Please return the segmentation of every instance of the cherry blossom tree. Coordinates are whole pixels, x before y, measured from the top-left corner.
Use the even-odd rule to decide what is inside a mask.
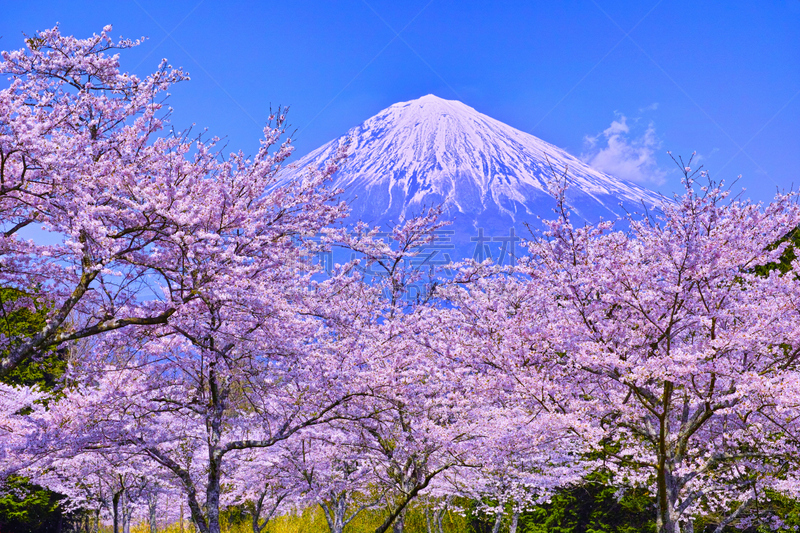
[[[383,502],[385,489],[376,484],[377,463],[374,451],[364,439],[364,427],[372,426],[397,404],[396,398],[403,393],[403,374],[409,374],[415,365],[411,359],[423,348],[408,331],[401,331],[398,320],[414,321],[418,319],[417,309],[427,309],[426,303],[410,302],[405,296],[410,286],[416,286],[423,276],[413,260],[422,246],[433,238],[433,231],[439,227],[436,210],[397,227],[387,236],[360,223],[353,231],[330,229],[324,239],[356,254],[354,261],[320,285],[325,290],[324,297],[304,295],[305,314],[315,316],[331,326],[329,334],[314,333],[315,347],[319,349],[323,345],[318,341],[327,339],[331,352],[350,358],[353,369],[343,375],[341,363],[335,379],[348,379],[353,396],[349,398],[346,413],[325,423],[306,428],[281,444],[280,449],[253,450],[251,470],[271,468],[276,472],[271,476],[245,474],[251,479],[261,479],[265,482],[251,498],[263,505],[254,514],[254,521],[263,509],[268,517],[282,502],[320,504],[331,531],[338,533],[362,511]],[[401,368],[391,365],[392,359],[386,359],[387,349],[410,354]],[[400,507],[401,512],[417,492],[418,488]],[[306,378],[309,384],[320,377],[310,374]],[[254,523],[254,531],[266,522]],[[329,391],[334,389],[331,382],[324,387]],[[388,527],[394,522],[392,516],[384,526]],[[418,361],[418,367],[430,361]],[[404,343],[408,345],[405,349],[398,347]]]
[[[63,504],[68,510],[80,509],[98,519],[102,516],[110,521],[114,532],[128,532],[135,517],[143,518],[147,507],[160,495],[175,491],[157,470],[142,457],[123,455],[116,450],[82,450],[74,455],[62,449],[60,454],[36,468],[30,468],[25,472],[32,480],[57,492],[66,498]],[[156,519],[150,516],[151,525]]]
[[[57,27],[27,38],[25,49],[3,53],[0,72],[10,77],[8,85],[0,90],[0,266],[0,287],[16,294],[16,298],[3,298],[3,311],[7,316],[26,309],[47,314],[40,327],[23,335],[3,335],[0,339],[0,376],[6,376],[25,359],[41,360],[53,349],[70,341],[129,326],[164,324],[177,307],[192,297],[163,271],[161,261],[171,254],[179,266],[180,235],[187,230],[186,221],[200,222],[201,199],[214,154],[202,146],[189,158],[190,140],[172,135],[157,136],[165,123],[162,101],[170,85],[187,77],[163,62],[155,73],[144,78],[121,72],[116,51],[134,47],[139,41],[111,41],[109,26],[100,34],[83,40],[61,35]],[[19,236],[22,231],[37,225],[45,231],[35,241]],[[18,439],[29,429],[21,425],[13,431]],[[19,458],[2,466],[20,466]],[[7,391],[25,398],[26,391]]]
[[[469,391],[472,418],[480,421],[476,434],[481,438],[468,451],[468,463],[475,467],[446,473],[446,486],[440,490],[476,501],[476,512],[492,517],[494,531],[499,531],[507,513],[511,513],[511,529],[516,530],[520,513],[545,500],[558,488],[581,479],[588,466],[582,459],[598,435],[596,429],[584,421],[582,409],[563,384],[571,378],[563,365],[555,364],[545,356],[550,345],[549,335],[558,335],[558,325],[545,319],[548,301],[543,292],[527,283],[513,268],[474,262],[462,265],[454,279],[438,290],[449,304],[436,337],[444,340],[439,350],[447,350],[469,370],[461,378]],[[527,321],[532,316],[539,316],[534,325]]]
[[[70,377],[83,383],[64,392],[64,398],[50,406],[48,428],[71,428],[82,436],[60,439],[87,449],[101,447],[121,453],[142,455],[171,474],[183,489],[194,522],[200,531],[218,532],[223,480],[236,469],[236,456],[246,450],[276,446],[302,429],[347,416],[343,410],[349,398],[357,393],[358,378],[349,383],[339,376],[355,377],[359,370],[351,359],[353,352],[337,350],[335,343],[328,343],[325,322],[317,319],[306,303],[320,297],[312,294],[314,285],[330,300],[327,287],[336,285],[332,279],[317,285],[311,281],[307,263],[298,246],[279,234],[271,251],[267,238],[256,244],[258,253],[243,258],[245,273],[237,288],[235,279],[220,279],[219,293],[201,291],[203,299],[173,315],[168,325],[136,337],[123,333],[108,336],[98,347],[98,355]],[[198,267],[226,252],[211,243],[227,248],[231,243],[209,239],[195,255]],[[111,346],[127,358],[121,366],[91,366],[103,361]],[[276,484],[278,479],[262,479],[259,484]],[[293,253],[296,257],[289,265],[279,263],[288,260]]]
[[[658,532],[693,531],[693,517],[709,512],[721,517],[718,531],[728,524],[746,527],[753,503],[765,497],[765,487],[781,488],[796,492],[796,479],[790,474],[798,456],[797,441],[787,437],[797,419],[798,356],[800,352],[799,263],[793,262],[785,275],[776,270],[765,275],[757,266],[777,262],[788,244],[774,245],[800,223],[794,194],[779,194],[765,206],[735,197],[713,181],[702,187],[694,179],[698,176],[683,162],[685,194],[663,203],[660,214],[627,220],[619,227],[609,221],[577,229],[571,224],[567,206],[563,204],[563,187],[556,191],[561,200],[559,217],[548,224],[547,234],[529,243],[530,256],[519,263],[529,291],[546,303],[520,317],[537,357],[566,370],[561,385],[581,410],[583,419],[603,431],[595,451],[624,480],[648,486],[656,500]]]
[[[378,279],[373,282],[384,295],[368,313],[382,318],[358,329],[361,351],[366,354],[372,382],[383,385],[370,396],[376,407],[358,421],[358,442],[348,444],[363,448],[363,457],[372,464],[376,481],[390,492],[389,515],[376,531],[403,531],[406,507],[419,496],[446,498],[450,494],[483,497],[491,489],[493,497],[499,494],[490,481],[513,465],[519,480],[502,498],[519,502],[518,510],[559,484],[578,478],[582,469],[573,465],[593,433],[589,425],[577,434],[579,410],[571,407],[569,395],[563,394],[562,385],[550,373],[553,367],[539,364],[544,359],[528,357],[519,370],[522,379],[497,370],[528,350],[527,328],[517,320],[523,314],[517,300],[527,287],[500,269],[479,265],[451,282],[434,281],[418,293],[425,296],[411,302],[401,296],[408,286],[429,282],[415,266],[413,250],[420,249],[431,236],[430,222],[418,219],[397,230],[393,237],[396,245],[383,248],[373,245],[365,254]],[[349,247],[359,250],[359,236],[351,237]],[[538,305],[536,298],[527,295],[528,306]],[[486,296],[489,285],[497,292]]]
[[[253,514],[255,531],[286,496],[297,502],[297,491],[279,467],[284,447],[295,450],[300,437],[344,445],[334,437],[349,423],[364,420],[375,435],[394,424],[383,415],[403,403],[428,402],[431,413],[437,396],[426,398],[424,392],[433,390],[424,383],[426,349],[397,321],[417,321],[417,316],[397,293],[417,278],[398,267],[415,242],[424,242],[436,226],[435,214],[399,227],[391,239],[398,246],[372,238],[372,231],[331,231],[328,240],[350,239],[344,243],[365,256],[393,265],[392,274],[370,284],[352,262],[322,280],[315,280],[313,265],[306,261],[315,244],[302,245],[303,234],[289,234],[292,213],[283,210],[279,233],[252,244],[253,235],[235,233],[204,240],[192,255],[197,269],[222,256],[233,238],[245,272],[239,276],[226,275],[215,286],[213,273],[198,299],[176,311],[164,327],[109,333],[92,348],[98,354],[114,353],[115,365],[109,365],[109,356],[89,357],[74,365],[70,379],[81,384],[64,391],[64,398],[50,407],[48,428],[71,428],[66,437],[42,435],[42,446],[96,448],[143,456],[169,473],[185,492],[193,520],[201,531],[218,531],[224,479],[258,488],[251,496],[261,505]],[[347,519],[341,516],[353,491],[353,477],[362,478],[366,468],[377,471],[376,464],[365,460],[359,474],[346,462],[329,463],[333,471],[325,474],[324,460],[315,452],[320,463],[316,478],[306,478],[307,490],[315,490],[323,507],[328,509],[335,529]],[[416,484],[406,492],[399,513],[443,466],[426,473],[429,461],[402,472],[404,480]],[[337,216],[339,207],[320,202],[317,209],[329,209]],[[305,206],[296,216],[305,218],[316,204]],[[435,422],[422,422],[418,431],[434,429]],[[449,389],[441,382],[435,382],[442,395]],[[361,451],[351,444],[349,450],[356,458]],[[436,442],[456,442],[450,434]],[[385,358],[387,348],[396,352],[396,357]],[[219,209],[230,216],[235,208]],[[408,406],[403,409],[410,416],[416,416]],[[343,486],[335,478],[344,473]],[[400,461],[400,450],[390,459]],[[262,223],[265,232],[274,229]]]
[[[464,445],[452,426],[447,426],[437,417],[442,415],[441,411],[432,409],[427,413],[399,400],[388,404],[382,416],[363,423],[360,446],[368,452],[366,456],[372,469],[375,481],[391,493],[389,514],[376,532],[386,531],[390,528],[397,533],[404,532],[406,510],[409,504],[424,493],[434,479],[446,470],[463,465],[464,461],[459,452]],[[425,418],[426,414],[433,414],[433,420]]]
[[[319,505],[323,511],[330,533],[342,533],[347,525],[366,509],[376,508],[383,503],[384,493],[375,483],[371,468],[360,447],[354,445],[354,427],[348,424],[338,423],[293,443],[291,452],[288,456],[288,471],[296,480],[295,485],[303,492],[298,502],[305,505]]]
[[[302,493],[302,486],[291,468],[292,451],[287,450],[288,441],[265,449],[250,449],[238,455],[226,483],[230,487],[226,498],[234,504],[244,507],[251,516],[251,525],[253,533],[262,533],[273,517],[300,504]]]
[[[310,259],[320,248],[311,238],[344,215],[345,208],[323,184],[336,165],[308,174],[303,181],[278,183],[279,167],[292,150],[289,141],[280,142],[285,119],[281,112],[272,117],[260,150],[252,159],[240,153],[222,158],[212,143],[193,142],[186,136],[156,136],[166,122],[160,101],[170,84],[186,77],[163,63],[158,72],[142,80],[119,70],[118,57],[107,52],[137,45],[132,41],[113,42],[105,32],[85,40],[62,36],[56,28],[29,38],[27,49],[5,53],[2,71],[11,75],[11,84],[0,94],[2,211],[7,230],[3,238],[3,284],[31,295],[46,294],[51,311],[43,328],[28,338],[3,338],[1,372],[7,372],[21,361],[68,342],[103,334],[87,353],[80,353],[69,377],[73,385],[39,417],[43,424],[26,439],[25,451],[43,456],[64,449],[117,449],[117,453],[143,455],[172,474],[184,490],[194,522],[201,531],[219,531],[220,487],[227,457],[245,449],[274,446],[301,429],[336,418],[350,395],[336,375],[354,371],[348,352],[336,351],[327,322],[316,310],[335,299],[338,282],[350,275],[346,269],[326,282],[315,281]],[[17,238],[18,231],[34,223],[55,234],[62,244],[40,245]]]
[[[199,150],[193,162],[185,157],[191,146],[187,139],[169,135],[156,137],[166,122],[161,103],[169,86],[187,76],[163,62],[155,73],[143,78],[119,71],[119,56],[112,53],[137,45],[139,41],[123,40],[115,42],[109,37],[110,27],[86,40],[61,35],[57,27],[26,38],[26,48],[1,54],[0,73],[9,76],[9,84],[0,91],[0,208],[3,230],[0,240],[0,286],[17,290],[28,297],[15,300],[18,306],[33,306],[36,300],[44,300],[49,311],[45,325],[31,336],[1,339],[0,375],[5,375],[24,358],[41,356],[50,348],[78,338],[131,325],[163,324],[182,300],[179,294],[148,298],[143,290],[153,277],[160,277],[160,258],[167,247],[176,252],[180,244],[173,239],[185,223],[196,215],[195,198],[211,157],[207,150]],[[27,226],[39,226],[52,237],[37,239],[39,243],[18,236]],[[40,244],[53,239],[57,244]]]
[[[27,435],[36,429],[36,425],[25,412],[44,398],[45,394],[34,387],[28,387],[10,386],[0,382],[0,444],[0,480],[4,479],[6,475],[23,468],[36,459],[29,454],[24,454],[17,453],[25,448]]]
[[[460,380],[464,365],[439,347],[434,335],[438,330],[440,303],[435,297],[436,280],[431,278],[420,257],[442,223],[438,219],[440,212],[432,209],[426,215],[396,227],[386,239],[374,240],[375,231],[362,226],[345,239],[346,246],[362,255],[364,268],[374,276],[370,288],[377,297],[370,298],[371,305],[361,307],[360,328],[349,333],[355,334],[371,380],[370,390],[363,416],[347,430],[350,436],[343,448],[357,450],[361,465],[366,465],[372,472],[372,482],[386,494],[388,514],[375,533],[388,531],[403,532],[408,505],[430,488],[433,481],[445,471],[464,464],[465,450],[473,445],[474,425],[467,416],[469,401]]]

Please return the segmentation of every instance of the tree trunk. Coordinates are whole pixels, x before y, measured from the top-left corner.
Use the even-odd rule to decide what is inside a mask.
[[[154,493],[149,496],[148,501],[149,521],[150,533],[157,533],[157,495],[158,494]]]
[[[437,527],[437,533],[444,533],[443,520],[452,499],[452,496],[448,496],[445,501],[445,505],[440,509],[436,511],[434,515]]]
[[[663,410],[658,418],[658,432],[655,453],[657,460],[656,476],[657,490],[656,498],[657,510],[657,533],[681,533],[676,506],[678,493],[678,486],[673,471],[673,462],[672,445],[670,441],[670,419],[669,415],[674,388],[674,384],[670,381],[664,381],[663,392],[661,396],[661,406]]]
[[[214,460],[209,466],[208,483],[206,505],[206,509],[208,520],[208,533],[220,533],[219,511],[220,495],[221,490],[220,481],[220,465],[218,460]]]
[[[502,512],[501,512],[497,514],[495,522],[492,529],[492,533],[499,533],[500,528],[502,523],[503,516]]]
[[[335,510],[335,529],[332,533],[342,533],[345,524],[347,505],[347,498],[346,493],[342,493],[337,500],[337,504]]]
[[[448,498],[444,507],[438,509],[432,510],[426,506],[425,510],[427,533],[444,533],[443,523],[443,518],[449,503],[450,498]]]
[[[404,533],[405,520],[407,508],[404,508],[398,515],[392,525],[392,533]]]
[[[227,395],[224,385],[221,389],[217,376],[215,365],[212,361],[209,365],[208,382],[212,409],[208,419],[207,427],[209,443],[209,458],[208,483],[206,491],[206,500],[207,530],[201,533],[220,533],[219,508],[221,489],[221,479],[222,455],[219,449],[221,443],[222,423]]]
[[[338,494],[329,502],[320,503],[325,515],[328,525],[330,533],[342,533],[345,525],[347,504],[347,492],[343,492]]]
[[[517,531],[519,516],[520,515],[519,511],[514,511],[512,515],[512,518],[511,523],[509,529],[509,533],[516,533]]]
[[[130,533],[130,524],[132,516],[133,508],[129,501],[128,494],[124,492],[122,500],[122,527],[123,533]]]
[[[678,515],[676,507],[678,492],[675,478],[667,462],[666,457],[659,457],[659,463],[657,473],[657,484],[658,488],[657,495],[657,533],[682,533],[678,519]]]
[[[112,501],[113,525],[113,533],[121,533],[120,529],[119,512],[119,507],[120,499],[122,491],[113,494]]]

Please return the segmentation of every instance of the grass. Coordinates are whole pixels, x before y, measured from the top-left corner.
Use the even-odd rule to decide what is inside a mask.
[[[329,533],[327,522],[321,509],[316,506],[295,514],[288,514],[277,517],[268,524],[263,533]],[[365,510],[344,528],[345,533],[373,533],[385,518],[386,514],[384,510]],[[405,533],[427,533],[425,513],[424,506],[414,506],[409,509],[406,518]],[[443,524],[446,533],[464,533],[469,531],[468,518],[454,511],[448,511],[444,517]],[[252,528],[249,521],[238,523],[230,523],[224,518],[221,525],[222,533],[252,533]],[[181,533],[180,523],[174,523],[167,527],[158,529],[158,533]],[[150,533],[149,525],[144,522],[131,527],[131,533]],[[193,533],[194,529],[187,519],[182,533]],[[107,526],[100,526],[101,533],[111,533],[111,528]]]

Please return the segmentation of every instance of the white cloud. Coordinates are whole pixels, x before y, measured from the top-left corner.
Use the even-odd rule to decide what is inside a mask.
[[[654,125],[651,121],[642,133],[641,128],[637,128],[639,119],[633,119],[633,132],[626,116],[620,114],[603,132],[595,136],[585,136],[585,142],[588,152],[581,155],[582,159],[596,169],[619,178],[639,183],[662,184],[667,173],[658,167],[655,156],[656,151],[662,146],[656,134]],[[656,109],[658,104],[651,104],[650,109]]]

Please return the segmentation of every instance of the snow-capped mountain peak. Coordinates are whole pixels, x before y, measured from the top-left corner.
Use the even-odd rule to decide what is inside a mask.
[[[320,166],[346,143],[348,155],[334,179],[334,186],[342,188],[351,203],[354,217],[373,223],[388,226],[420,213],[427,207],[443,204],[446,215],[454,219],[457,231],[475,232],[479,229],[497,232],[525,222],[535,222],[538,216],[549,217],[553,201],[547,191],[546,182],[553,177],[553,169],[562,173],[566,167],[569,184],[568,196],[578,216],[590,221],[612,218],[627,209],[641,210],[644,203],[648,208],[662,202],[663,198],[651,191],[600,172],[555,146],[485,115],[459,101],[446,100],[430,94],[417,99],[394,104],[299,160],[292,174],[309,165]]]

